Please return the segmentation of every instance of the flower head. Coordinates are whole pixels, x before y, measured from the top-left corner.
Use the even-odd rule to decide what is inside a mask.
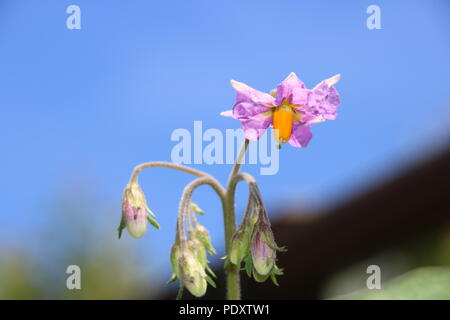
[[[337,116],[336,112],[340,102],[338,93],[333,85],[339,81],[340,74],[320,82],[314,89],[307,89],[302,81],[297,77],[295,73],[291,73],[270,94],[258,91],[241,82],[232,80],[231,84],[237,93],[236,102],[231,111],[222,112],[223,116],[230,116],[241,121],[246,139],[253,141],[260,138],[268,127],[272,126],[275,131],[275,139],[280,144],[287,142],[296,147],[306,147],[312,136],[310,125],[328,120],[334,120]]]
[[[146,201],[145,197],[140,187],[137,182],[133,181],[128,184],[125,188],[122,203],[122,215],[120,224],[118,230],[120,239],[123,228],[127,228],[130,235],[136,238],[142,237],[147,228],[147,220],[155,227],[159,229],[158,223],[152,218],[153,214],[148,207]]]

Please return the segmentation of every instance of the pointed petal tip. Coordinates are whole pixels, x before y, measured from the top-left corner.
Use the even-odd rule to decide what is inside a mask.
[[[289,81],[291,80],[300,81],[300,80],[296,74],[295,72],[291,72],[285,79],[284,81]]]
[[[303,87],[304,85],[304,84],[300,79],[295,72],[291,72],[282,82],[280,85],[286,84],[292,86],[299,86]]]
[[[339,81],[341,76],[340,74],[337,74],[325,80],[328,85],[331,86],[335,84]]]
[[[243,83],[232,79],[231,81],[230,79],[230,83],[233,88],[237,91],[242,91],[248,88],[248,86],[247,85]]]
[[[221,116],[228,117],[233,117],[232,110],[226,110],[228,111],[224,111],[220,113]]]

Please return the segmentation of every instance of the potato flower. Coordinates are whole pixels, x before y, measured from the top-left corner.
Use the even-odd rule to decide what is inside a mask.
[[[328,120],[334,120],[337,116],[336,112],[340,102],[339,95],[334,86],[339,80],[339,74],[323,81],[312,89],[307,89],[302,81],[292,72],[270,94],[256,90],[241,82],[231,80],[231,85],[237,91],[236,102],[232,110],[223,112],[222,116],[229,116],[241,121],[246,139],[253,141],[258,140],[264,133],[267,128],[271,126],[275,129],[275,138],[281,148],[282,143],[288,142],[295,147],[306,147],[312,137],[311,125]]]

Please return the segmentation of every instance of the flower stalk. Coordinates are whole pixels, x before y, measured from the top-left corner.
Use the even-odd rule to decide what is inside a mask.
[[[238,174],[250,141],[246,138],[245,140],[234,165],[230,175],[226,191],[223,214],[224,216],[225,240],[227,257],[231,254],[232,239],[236,229],[235,206],[235,195],[236,187],[235,178]],[[227,290],[227,300],[241,300],[240,279],[239,269],[236,265],[230,264],[225,267]]]

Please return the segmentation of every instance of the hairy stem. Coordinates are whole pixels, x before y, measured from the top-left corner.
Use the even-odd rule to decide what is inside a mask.
[[[197,178],[187,185],[184,190],[182,196],[179,206],[177,222],[177,236],[181,241],[183,247],[186,237],[184,226],[184,222],[191,209],[190,207],[193,191],[198,187],[202,185],[210,185],[217,194],[221,200],[223,208],[225,205],[225,200],[226,192],[217,180],[209,176]]]
[[[248,185],[249,189],[249,193],[253,198],[260,206],[264,207],[264,204],[262,203],[262,199],[257,183],[256,185],[256,181],[250,174],[246,173],[239,173],[234,176],[230,181],[229,186],[229,190],[232,190],[234,195],[235,188],[236,190],[237,184],[241,181],[245,181]]]
[[[186,187],[183,194],[187,192],[191,194],[193,190],[197,186],[203,184],[208,184],[212,186],[221,199],[223,205],[224,201],[225,195],[225,190],[213,177],[206,173],[202,171],[198,170],[182,165],[167,162],[159,161],[149,162],[143,163],[135,167],[130,178],[130,182],[137,182],[138,175],[143,169],[157,167],[167,168],[172,169],[191,174],[200,178],[196,180]],[[183,246],[186,239],[183,226],[184,224],[184,216],[180,216],[181,209],[183,208],[180,202],[180,210],[177,222],[176,235],[176,242],[179,242],[181,240]],[[189,187],[193,188],[192,190],[187,188]],[[191,185],[197,185],[194,187]],[[190,203],[188,201],[188,206]],[[183,196],[182,203],[184,198]],[[183,203],[183,207],[185,204]]]
[[[235,198],[236,183],[232,183],[239,172],[241,164],[249,144],[249,140],[246,139],[240,151],[229,178],[224,205],[224,216],[225,238],[227,257],[230,254],[232,238],[236,230],[235,208],[234,204]],[[227,299],[230,300],[239,300],[241,297],[239,268],[231,263],[226,267]]]
[[[202,171],[198,170],[185,166],[177,164],[167,162],[163,162],[161,161],[159,162],[149,162],[143,163],[135,167],[131,176],[130,181],[137,181],[137,177],[141,170],[148,168],[155,167],[161,167],[166,168],[173,169],[187,173],[191,174],[198,177],[212,177],[208,174]]]

